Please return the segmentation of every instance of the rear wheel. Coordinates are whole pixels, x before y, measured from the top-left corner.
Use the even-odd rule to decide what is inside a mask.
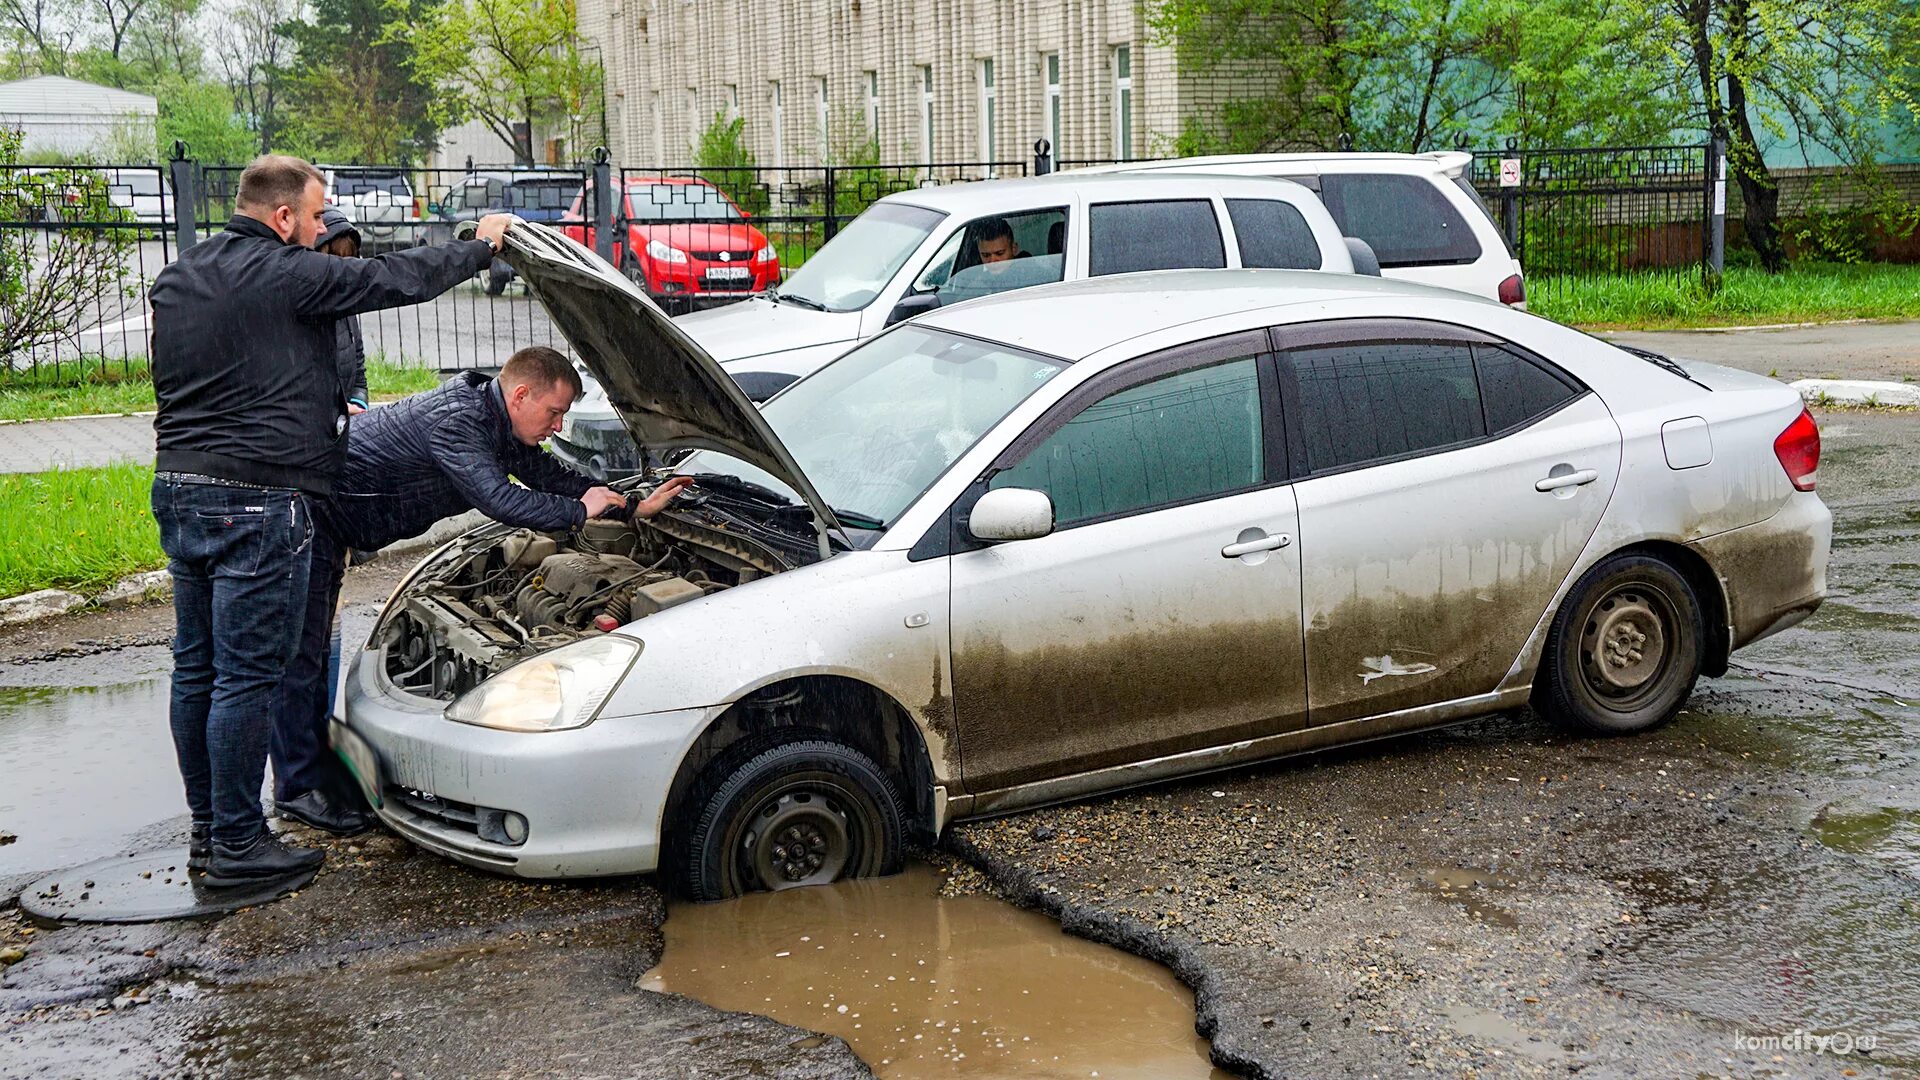
[[[682,891],[696,900],[717,900],[757,891],[770,891],[897,872],[904,848],[904,811],[900,794],[884,770],[861,752],[832,740],[810,738],[780,743],[753,753],[723,757],[689,796],[695,823],[686,835],[677,873]]]
[[[1688,697],[1699,675],[1703,656],[1704,628],[1699,600],[1688,581],[1667,562],[1649,555],[1631,554],[1609,557],[1582,576],[1553,622],[1533,696],[1534,708],[1553,719],[1590,732],[1621,734],[1648,730],[1671,720]]]

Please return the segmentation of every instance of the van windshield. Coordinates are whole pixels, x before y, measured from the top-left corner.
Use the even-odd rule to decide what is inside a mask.
[[[841,230],[779,287],[778,297],[791,298],[801,305],[836,312],[854,311],[868,306],[946,214],[900,203],[883,203],[873,206]]]

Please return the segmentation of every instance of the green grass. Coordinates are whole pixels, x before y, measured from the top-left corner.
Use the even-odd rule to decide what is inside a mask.
[[[41,365],[38,369],[0,376],[0,421],[44,419],[86,415],[146,412],[156,407],[145,357]],[[436,386],[442,377],[433,369],[393,364],[377,357],[368,359],[366,371],[370,392],[376,401],[395,398]]]
[[[100,589],[129,574],[166,565],[150,509],[151,466],[123,464],[101,468],[64,470],[31,474],[0,474],[0,521],[6,522],[6,542],[0,545],[0,598],[56,586],[86,592]]]
[[[1554,320],[1593,329],[1654,329],[1867,319],[1920,318],[1920,265],[1876,264],[1800,264],[1777,276],[1749,267],[1728,268],[1719,291],[1709,296],[1696,275],[1656,274],[1553,279],[1530,284],[1529,310]]]

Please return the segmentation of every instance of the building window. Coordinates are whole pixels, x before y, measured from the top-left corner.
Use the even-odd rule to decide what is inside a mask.
[[[724,87],[724,97],[726,117],[729,122],[739,118],[740,114],[738,89],[736,85],[729,84]]]
[[[879,95],[877,70],[867,70],[865,74],[866,100],[865,109],[866,130],[870,138],[877,144],[879,137]]]
[[[782,90],[780,82],[774,80],[770,85],[770,100],[772,116],[772,151],[771,155],[772,165],[776,168],[783,166],[783,109]]]
[[[1132,110],[1131,49],[1129,45],[1115,47],[1113,55],[1114,84],[1113,155],[1115,159],[1124,161],[1132,159]]]
[[[650,94],[650,111],[653,130],[652,149],[653,159],[656,164],[664,163],[665,155],[664,111],[661,93],[653,90]]]
[[[996,160],[995,122],[996,118],[996,96],[994,72],[994,63],[992,59],[980,59],[978,63],[979,98],[978,107],[979,127],[978,150],[983,162],[991,163]]]
[[[815,79],[815,106],[819,161],[824,164],[828,161],[830,156],[829,133],[828,79],[823,76]]]
[[[688,121],[688,142],[690,147],[697,146],[700,138],[706,127],[705,118],[701,115],[697,90],[693,88],[686,88],[685,95],[686,114]]]
[[[1044,57],[1045,85],[1045,133],[1050,144],[1052,156],[1056,163],[1062,155],[1061,142],[1061,116],[1062,104],[1060,70],[1060,58],[1058,53],[1049,53]]]
[[[920,95],[920,146],[924,161],[929,164],[933,163],[935,157],[934,102],[934,83],[933,70],[930,64],[919,68],[921,90]]]

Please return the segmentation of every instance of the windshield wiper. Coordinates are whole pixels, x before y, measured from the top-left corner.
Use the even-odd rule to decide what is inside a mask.
[[[1681,364],[1666,356],[1652,351],[1625,345],[1617,345],[1620,349],[1668,372],[1684,379],[1711,392],[1712,388],[1694,378]]]
[[[823,312],[827,310],[826,306],[821,302],[810,298],[790,293],[786,293],[770,290],[768,295],[776,303],[786,302],[795,304],[804,308]]]

